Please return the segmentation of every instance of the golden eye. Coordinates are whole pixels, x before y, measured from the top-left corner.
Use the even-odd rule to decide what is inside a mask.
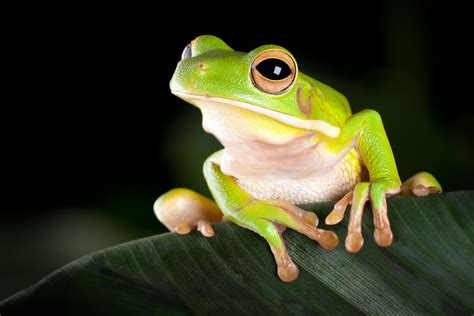
[[[283,92],[291,86],[295,78],[297,70],[296,64],[292,57],[283,51],[277,50],[269,50],[263,52],[256,57],[252,63],[251,72],[252,80],[255,86],[264,92],[272,94],[278,94]]]

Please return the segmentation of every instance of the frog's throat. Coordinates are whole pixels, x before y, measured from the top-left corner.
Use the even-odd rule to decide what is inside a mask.
[[[188,102],[195,100],[224,103],[267,116],[287,125],[307,130],[321,132],[330,137],[334,138],[338,137],[341,129],[321,120],[306,120],[295,117],[276,111],[243,102],[230,99],[212,96],[184,93],[179,91],[171,90],[172,93]]]

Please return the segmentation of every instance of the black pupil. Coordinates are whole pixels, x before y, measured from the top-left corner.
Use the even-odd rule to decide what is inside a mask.
[[[291,74],[291,70],[287,63],[279,59],[273,58],[268,59],[264,60],[257,65],[256,68],[263,76],[271,80],[281,80],[287,78]]]

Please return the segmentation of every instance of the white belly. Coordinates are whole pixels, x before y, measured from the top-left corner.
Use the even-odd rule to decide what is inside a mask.
[[[329,154],[320,147],[318,143],[314,143],[310,135],[298,138],[293,141],[283,145],[272,145],[254,141],[236,142],[227,142],[219,163],[222,173],[234,177],[241,188],[257,199],[278,199],[287,201],[294,204],[303,204],[326,201],[335,201],[351,190],[361,180],[362,166],[355,150],[350,148],[336,156]]]
[[[340,163],[324,172],[297,179],[293,179],[285,177],[257,178],[241,178],[237,179],[239,186],[257,199],[278,199],[287,201],[294,204],[303,204],[326,201],[333,201],[338,199],[353,188],[360,180],[360,167],[347,165],[342,161]]]

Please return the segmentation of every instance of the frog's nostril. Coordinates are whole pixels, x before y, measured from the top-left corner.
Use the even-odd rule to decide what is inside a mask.
[[[192,47],[191,43],[190,43],[186,45],[181,55],[181,60],[182,60],[192,57]]]
[[[202,62],[201,61],[198,65],[198,68],[202,71],[206,71],[208,69],[208,65],[206,63]]]

